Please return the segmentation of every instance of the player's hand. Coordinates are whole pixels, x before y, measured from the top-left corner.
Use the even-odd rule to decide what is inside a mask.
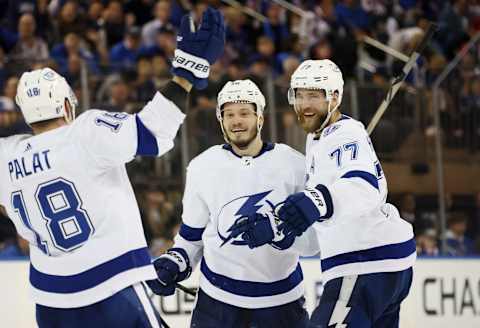
[[[257,213],[252,214],[239,219],[230,227],[229,231],[231,231],[231,237],[234,238],[241,235],[241,238],[247,243],[248,247],[252,249],[258,247],[262,246],[269,243],[273,241],[274,237],[274,230],[270,219],[268,215]]]
[[[202,89],[206,87],[208,83],[207,79],[210,71],[210,66],[222,55],[225,43],[225,23],[222,15],[218,10],[208,7],[203,14],[202,21],[198,31],[192,31],[193,23],[189,15],[185,15],[182,19],[179,33],[177,37],[177,47],[172,65],[173,74],[184,78],[191,82],[196,89]]]
[[[314,223],[318,221],[320,222],[329,219],[333,214],[333,205],[330,193],[326,187],[322,185],[319,185],[315,188],[309,188],[302,192],[296,193],[288,197],[278,212],[278,216],[282,223],[278,225],[278,229],[286,236],[293,234],[297,236],[301,235]]]
[[[186,252],[182,249],[176,248],[172,248],[165,254],[154,260],[153,264],[159,279],[147,281],[147,285],[151,288],[154,293],[158,295],[165,296],[173,295],[175,291],[175,284],[187,278],[191,274],[191,269]]]

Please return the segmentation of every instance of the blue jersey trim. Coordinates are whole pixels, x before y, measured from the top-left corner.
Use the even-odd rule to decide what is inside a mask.
[[[256,158],[262,155],[266,152],[274,149],[275,145],[274,143],[264,142],[260,151],[257,155],[253,156],[253,158]],[[234,155],[239,158],[241,158],[244,156],[241,156],[235,153],[235,152],[230,144],[225,144],[221,147],[224,149],[229,151]]]
[[[303,279],[303,274],[299,263],[296,268],[287,278],[277,281],[268,283],[264,282],[259,282],[239,280],[233,279],[223,275],[214,272],[209,269],[204,259],[202,259],[201,266],[201,272],[211,284],[220,289],[239,296],[254,297],[259,297],[272,296],[282,294],[294,289],[297,285],[301,283]]]
[[[159,152],[157,141],[155,137],[149,129],[145,127],[145,126],[139,117],[136,114],[135,119],[136,119],[137,133],[137,150],[136,155],[151,156],[158,156]]]
[[[369,172],[357,170],[347,172],[340,178],[350,178],[357,177],[362,179],[369,183],[372,186],[378,190],[379,190],[379,186],[377,177]]]
[[[189,241],[199,241],[202,239],[202,235],[205,229],[206,228],[194,228],[189,226],[184,223],[182,223],[179,233],[181,237]]]
[[[78,274],[66,276],[60,276],[43,273],[35,269],[33,265],[30,265],[30,284],[37,289],[47,292],[56,293],[75,293],[92,288],[123,272],[133,269],[151,265],[151,259],[147,248],[142,248],[130,251],[118,257],[87,270]]]
[[[414,239],[410,239],[410,240],[400,243],[381,246],[368,249],[345,253],[334,256],[321,260],[322,273],[337,266],[354,263],[395,259],[405,258],[416,252],[416,245]]]

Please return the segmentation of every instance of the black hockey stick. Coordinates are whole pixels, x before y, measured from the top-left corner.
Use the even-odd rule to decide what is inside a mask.
[[[176,288],[192,296],[196,297],[198,289],[196,288],[189,288],[182,285],[178,283],[176,283]]]
[[[422,40],[413,51],[408,60],[402,69],[402,72],[396,77],[394,79],[388,91],[386,96],[383,101],[378,108],[372,119],[368,125],[367,130],[368,134],[370,135],[376,126],[393,99],[417,61],[429,41],[437,29],[437,25],[431,22]]]

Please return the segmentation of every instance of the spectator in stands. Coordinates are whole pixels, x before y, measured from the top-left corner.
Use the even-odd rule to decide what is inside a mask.
[[[153,18],[153,14],[155,4],[155,0],[128,0],[124,2],[124,9],[127,16],[133,16],[133,21],[134,25],[143,26]]]
[[[447,2],[442,11],[438,19],[439,25],[439,29],[436,34],[436,36],[445,53],[449,59],[453,58],[457,49],[469,38],[465,31],[468,23],[467,14],[467,0],[453,0],[451,3]]]
[[[28,127],[21,118],[13,102],[10,98],[4,97],[0,97],[0,137],[7,137],[16,134],[24,133],[29,131]]]
[[[170,1],[164,0],[160,0],[155,4],[154,11],[155,18],[144,25],[142,29],[142,41],[145,46],[151,46],[155,44],[156,35],[158,30],[162,27],[168,24],[169,19],[171,11],[171,6]]]
[[[262,34],[257,40],[256,53],[250,58],[250,62],[253,63],[261,61],[262,62],[268,63],[269,67],[267,68],[270,72],[273,68],[277,72],[281,72],[280,64],[276,61],[276,53],[274,41],[268,36]]]
[[[255,47],[255,43],[254,41],[257,34],[254,30],[254,28],[248,21],[245,15],[232,7],[227,7],[224,11],[226,26],[226,39],[227,41],[224,56],[236,60],[240,58],[249,58],[253,52]]]
[[[98,107],[113,112],[125,112],[130,113],[134,112],[134,104],[130,103],[132,91],[131,88],[123,77],[113,77],[112,81],[108,87],[108,97],[107,103],[102,104]]]
[[[156,93],[156,88],[152,78],[153,76],[152,61],[147,57],[140,57],[137,61],[136,71],[137,75],[136,79],[133,83],[133,88],[135,95],[135,99],[136,101],[145,103],[151,99],[151,95]]]
[[[166,24],[158,29],[155,33],[154,43],[152,45],[142,46],[139,51],[139,56],[150,56],[161,55],[167,58],[173,58],[176,45],[176,34],[175,30],[171,24]]]
[[[102,27],[104,22],[103,21],[102,14],[104,10],[104,5],[100,2],[92,2],[88,8],[87,25],[85,33],[85,40],[88,46],[89,50],[93,55],[97,62],[102,66],[107,66],[109,59],[109,55],[107,47],[107,42],[105,33]]]
[[[335,13],[339,24],[347,28],[360,29],[365,31],[369,28],[370,20],[368,15],[359,4],[359,0],[340,0],[335,8]]]
[[[34,62],[44,62],[48,59],[49,55],[47,44],[39,37],[35,36],[36,26],[35,17],[31,14],[24,14],[19,18],[18,29],[19,38],[15,46],[9,54],[10,58],[21,65],[24,69],[29,67],[30,64]]]
[[[328,39],[324,39],[322,40],[321,40],[313,46],[310,50],[310,56],[308,56],[312,59],[318,60],[325,59],[331,59],[332,57],[332,47]]]
[[[153,82],[156,88],[159,89],[169,80],[171,75],[170,72],[169,62],[168,61],[164,56],[160,55],[154,55],[152,59]]]
[[[246,73],[241,61],[239,60],[234,60],[227,65],[226,72],[226,76],[224,77],[225,81],[231,81],[243,79],[245,78]]]
[[[174,211],[174,205],[168,201],[166,193],[162,190],[150,188],[145,195],[145,201],[143,211],[145,216],[148,223],[152,230],[153,235],[153,239],[163,237],[167,235],[166,231],[166,227],[171,219]]]
[[[131,26],[127,31],[125,37],[123,41],[116,44],[110,51],[110,62],[113,68],[118,71],[125,70],[133,69],[135,67],[137,58],[139,54],[139,50],[141,45],[141,35],[139,27],[135,26]]]
[[[16,259],[27,258],[29,255],[29,245],[28,241],[20,237],[20,235],[17,235],[17,237],[12,244],[7,244],[4,248],[0,250],[0,260],[11,259]]]
[[[474,242],[469,238],[465,234],[467,226],[467,219],[465,214],[459,212],[455,212],[450,214],[448,221],[448,229],[446,234],[447,240],[447,249],[445,250],[445,254],[451,256],[468,256],[474,254]]]
[[[263,23],[263,34],[270,38],[279,49],[277,50],[284,50],[290,33],[286,22],[284,9],[278,4],[272,2],[268,2],[266,11],[267,21]]]
[[[88,67],[90,73],[94,74],[98,73],[98,65],[94,57],[82,44],[82,40],[78,34],[72,33],[68,33],[64,38],[63,43],[56,44],[52,49],[50,54],[52,58],[58,66],[58,71],[63,75],[69,74],[68,73],[69,60],[71,56],[76,56],[80,59],[85,61]]]
[[[14,103],[17,90],[17,87],[19,79],[17,76],[10,76],[6,81],[3,91],[4,96],[10,99],[11,99]]]
[[[416,210],[416,203],[415,196],[411,193],[407,193],[402,197],[399,208],[400,216],[411,224],[414,225],[416,220],[415,220],[417,215]]]
[[[416,237],[417,255],[422,256],[439,256],[438,241],[438,237],[435,229],[430,228],[425,230]]]
[[[63,40],[67,34],[74,33],[78,35],[82,35],[85,31],[86,26],[86,22],[82,8],[79,5],[77,1],[71,0],[67,0],[61,8],[59,18],[58,16],[57,31],[57,40]]]
[[[110,49],[114,45],[122,41],[124,37],[126,26],[123,8],[121,2],[117,0],[110,0],[102,15],[104,22],[103,27],[105,31],[106,35],[107,43],[107,48]]]
[[[215,110],[217,102],[217,94],[226,82],[221,64],[218,62],[211,66],[208,86],[200,93],[194,92],[192,101],[191,112],[188,118],[189,126],[189,132],[195,138],[191,143],[194,149],[191,149],[192,155],[195,154],[195,155],[208,148],[214,143],[222,143],[223,139],[218,132],[218,123],[216,117]]]

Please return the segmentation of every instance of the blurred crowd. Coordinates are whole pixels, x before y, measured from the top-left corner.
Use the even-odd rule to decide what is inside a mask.
[[[239,4],[257,12],[260,17],[255,18],[218,0],[0,0],[0,137],[29,132],[14,101],[19,76],[23,71],[49,66],[65,76],[80,100],[80,111],[95,108],[135,114],[170,77],[170,63],[176,44],[176,35],[182,14],[190,13],[198,25],[203,11],[210,5],[222,9],[227,25],[227,40],[225,52],[221,60],[212,66],[207,89],[192,93],[187,117],[188,153],[189,159],[212,145],[223,141],[215,115],[216,95],[226,81],[247,78],[257,83],[267,96],[267,110],[273,117],[267,117],[264,134],[303,151],[304,135],[296,126],[296,118],[286,99],[290,76],[303,59],[332,59],[340,66],[346,81],[343,109],[365,122],[369,120],[384,95],[391,78],[401,71],[403,62],[364,42],[366,37],[371,37],[408,56],[421,39],[432,20],[438,24],[438,30],[401,92],[393,104],[395,114],[388,113],[376,132],[382,140],[373,139],[380,152],[396,152],[416,126],[421,126],[421,132],[426,139],[442,132],[446,146],[477,153],[480,146],[480,44],[475,45],[464,57],[440,89],[439,102],[442,131],[436,131],[433,123],[431,87],[445,67],[480,29],[480,1],[476,0],[294,0],[290,2],[300,10],[302,15],[287,10],[272,0],[239,0]],[[180,146],[160,160],[136,159],[127,167],[135,188],[149,245],[156,255],[169,247],[181,221],[182,170]],[[449,255],[467,255],[479,251],[474,242],[480,235],[480,196],[469,195],[469,205],[449,212]],[[404,216],[415,224],[421,254],[438,255],[438,221],[435,207],[422,209],[423,200],[411,194],[396,198]],[[13,227],[0,217],[0,247],[5,252],[25,252],[21,242],[16,239]]]

